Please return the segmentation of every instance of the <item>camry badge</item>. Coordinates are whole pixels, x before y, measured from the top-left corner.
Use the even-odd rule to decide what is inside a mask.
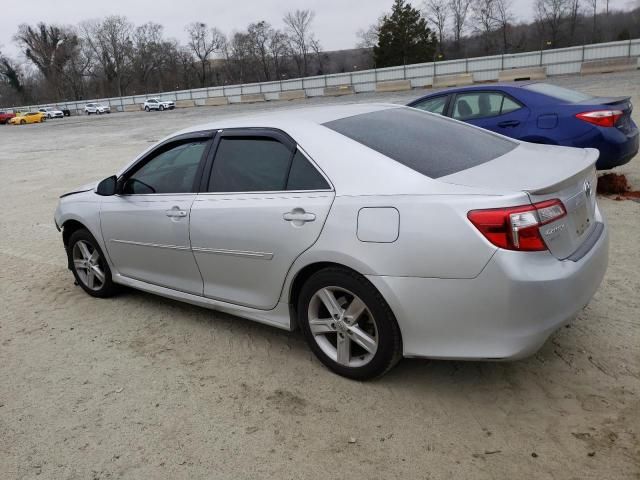
[[[591,183],[589,180],[585,180],[583,187],[584,189],[585,194],[587,198],[590,198],[592,193],[592,188]]]

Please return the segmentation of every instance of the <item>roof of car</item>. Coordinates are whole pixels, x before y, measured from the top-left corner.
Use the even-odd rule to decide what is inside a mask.
[[[450,93],[469,91],[487,90],[506,89],[506,90],[513,89],[517,89],[541,82],[533,81],[520,81],[516,82],[504,82],[481,84],[472,85],[459,87],[455,87],[439,89],[419,97],[411,101],[410,104],[430,97]]]
[[[198,131],[235,128],[278,128],[287,131],[300,125],[317,125],[352,116],[393,108],[403,108],[403,105],[391,104],[363,104],[353,103],[347,104],[290,108],[263,112],[255,114],[230,116],[212,122],[191,127],[179,132],[180,134]]]

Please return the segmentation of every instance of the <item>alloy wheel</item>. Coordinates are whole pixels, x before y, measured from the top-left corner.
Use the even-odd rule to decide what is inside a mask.
[[[322,351],[331,359],[341,365],[348,367],[361,367],[369,363],[375,355],[378,348],[379,341],[377,324],[370,310],[360,297],[343,288],[334,286],[328,286],[319,290],[311,297],[308,310],[308,317],[309,327],[315,341]]]
[[[78,240],[73,247],[73,262],[75,270],[80,281],[90,290],[97,291],[101,289],[105,282],[105,276],[104,261],[97,248],[96,248],[88,242],[83,240]]]

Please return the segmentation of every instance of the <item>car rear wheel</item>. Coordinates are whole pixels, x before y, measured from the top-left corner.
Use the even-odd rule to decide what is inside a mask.
[[[86,229],[80,229],[71,235],[67,248],[67,252],[69,259],[69,263],[77,283],[90,295],[96,297],[105,298],[111,296],[117,292],[117,287],[112,281],[111,272],[107,262],[94,237]]]
[[[346,377],[359,380],[369,379],[382,375],[392,368],[402,357],[402,345],[400,332],[393,313],[384,299],[371,283],[359,274],[346,269],[332,267],[320,271],[311,276],[301,289],[297,306],[298,323],[310,348],[322,363],[334,372]]]
[[[25,125],[26,123],[26,122],[24,119],[20,121],[21,126],[22,125]]]
[[[144,107],[146,108],[144,108],[146,112],[149,112],[150,110],[151,109],[147,106]]]

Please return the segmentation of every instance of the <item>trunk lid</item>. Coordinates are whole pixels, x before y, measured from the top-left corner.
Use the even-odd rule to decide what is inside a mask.
[[[502,156],[483,164],[439,179],[447,183],[492,189],[498,195],[521,191],[527,194],[532,204],[551,199],[559,199],[565,206],[568,215],[540,227],[540,232],[551,253],[559,259],[566,259],[579,248],[596,226],[595,216],[596,208],[596,179],[595,163],[599,155],[597,149],[580,149],[532,144],[522,142],[517,148]]]

